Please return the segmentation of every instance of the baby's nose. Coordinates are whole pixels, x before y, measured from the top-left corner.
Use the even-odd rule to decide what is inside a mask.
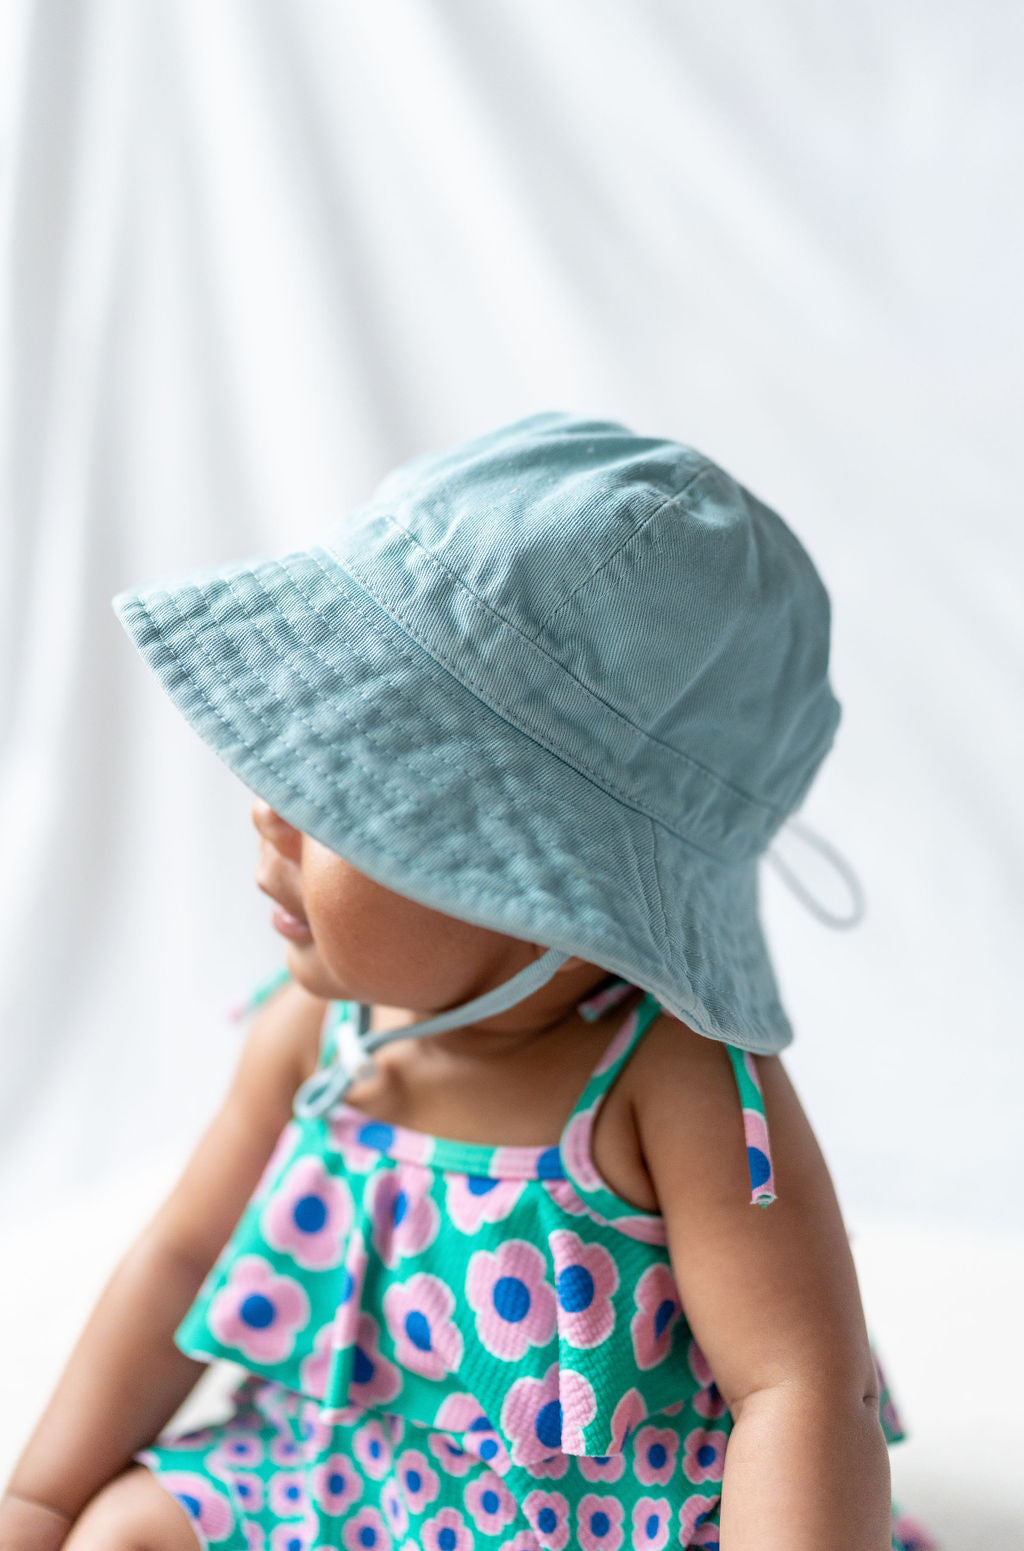
[[[277,813],[265,800],[257,797],[252,804],[251,813],[252,821],[258,833],[284,854],[292,854],[301,843],[301,833]]]

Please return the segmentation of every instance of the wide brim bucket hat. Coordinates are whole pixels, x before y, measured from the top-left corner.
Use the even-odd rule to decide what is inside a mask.
[[[383,885],[444,913],[591,961],[646,991],[699,1033],[757,1053],[777,1053],[792,1040],[759,915],[759,861],[780,825],[799,805],[833,741],[841,710],[828,681],[830,598],[808,554],[784,521],[708,458],[677,441],[641,436],[616,423],[546,411],[409,462],[385,478],[368,501],[307,547],[207,569],[118,595],[112,606],[173,703],[244,784],[288,820]]]

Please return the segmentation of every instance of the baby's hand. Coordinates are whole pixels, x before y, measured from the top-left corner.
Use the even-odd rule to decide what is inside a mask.
[[[72,1520],[61,1511],[8,1492],[0,1500],[0,1551],[59,1551],[72,1526]]]

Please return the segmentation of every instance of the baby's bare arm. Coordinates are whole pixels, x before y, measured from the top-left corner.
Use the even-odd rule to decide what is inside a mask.
[[[636,1052],[634,1110],[643,1151],[666,1222],[671,1262],[689,1322],[734,1418],[722,1487],[721,1544],[728,1551],[889,1551],[891,1510],[888,1453],[878,1414],[877,1380],[849,1243],[826,1163],[779,1057],[756,1057],[768,1122],[778,1199],[765,1209],[752,1204],[737,1084],[726,1048],[666,1018]]]
[[[67,1530],[97,1491],[129,1464],[135,1451],[153,1441],[189,1393],[206,1364],[185,1356],[173,1345],[172,1334],[243,1211],[289,1115],[296,1088],[315,1062],[319,1034],[327,1004],[290,982],[261,1009],[249,1032],[228,1095],[196,1147],[177,1184],[116,1267],[87,1320],[56,1387],[17,1462],[0,1503],[0,1551],[53,1551]]]

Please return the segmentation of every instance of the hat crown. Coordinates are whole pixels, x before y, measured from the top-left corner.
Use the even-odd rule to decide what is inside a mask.
[[[456,675],[522,724],[508,698],[530,699],[521,677],[542,664],[550,692],[552,667],[591,698],[592,729],[551,718],[551,733],[577,767],[580,741],[591,742],[590,759],[608,756],[609,780],[627,800],[653,778],[669,780],[662,800],[679,808],[670,827],[718,855],[742,855],[761,849],[802,797],[832,743],[841,712],[828,681],[830,610],[828,594],[807,552],[783,520],[712,461],[686,444],[636,435],[621,425],[554,412],[540,414],[400,466],[377,487],[371,502],[331,536],[335,556]],[[519,682],[508,684],[514,646]],[[497,644],[496,621],[504,627],[505,652]]]

